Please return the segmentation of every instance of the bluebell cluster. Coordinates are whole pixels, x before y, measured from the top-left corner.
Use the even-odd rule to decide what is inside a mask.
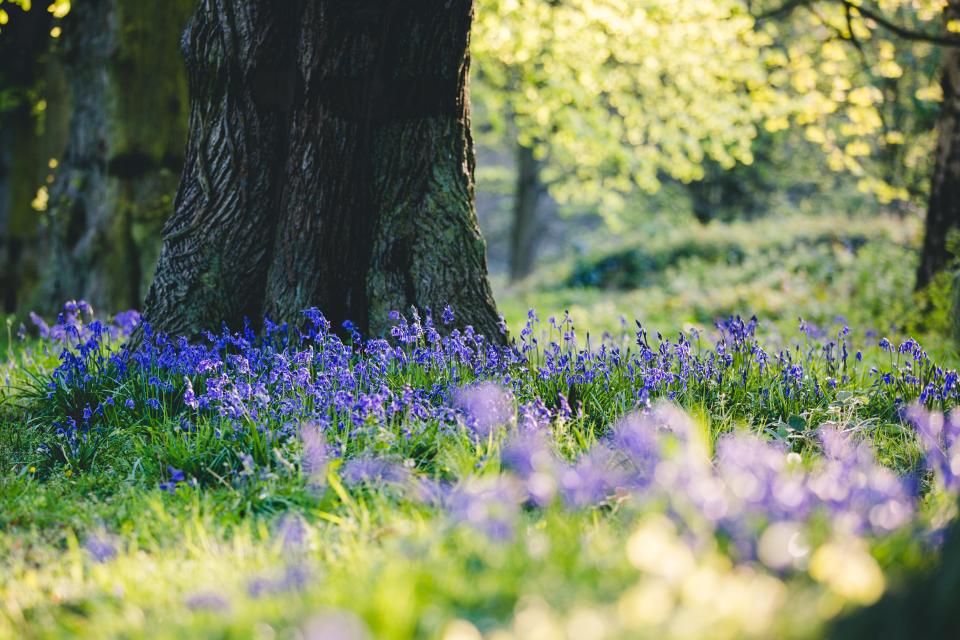
[[[958,404],[957,372],[938,366],[916,341],[867,340],[855,349],[848,326],[830,334],[801,322],[801,340],[771,348],[760,342],[757,319],[730,318],[717,324],[710,337],[693,330],[654,340],[639,323],[633,336],[606,336],[581,345],[569,315],[542,323],[533,311],[512,344],[502,347],[469,328],[458,328],[452,309],[443,309],[438,326],[430,312],[393,313],[390,337],[365,339],[348,322],[338,334],[317,308],[305,311],[298,327],[264,321],[264,330],[222,331],[194,342],[157,333],[145,324],[136,349],[121,345],[140,320],[134,311],[118,315],[109,323],[91,321],[92,311],[82,302],[68,304],[53,327],[34,319],[44,340],[63,349],[45,392],[54,411],[52,437],[44,446],[74,464],[86,446],[111,426],[147,421],[168,426],[187,436],[204,426],[225,443],[238,443],[234,474],[242,481],[278,464],[270,452],[280,447],[296,453],[295,467],[309,485],[323,487],[332,468],[346,485],[400,486],[422,501],[443,505],[453,518],[498,538],[509,536],[521,507],[560,504],[575,508],[607,504],[626,494],[671,500],[676,509],[692,508],[749,550],[753,521],[809,519],[824,511],[851,533],[894,531],[913,516],[918,484],[879,465],[870,447],[839,426],[799,425],[799,437],[774,439],[754,433],[731,433],[712,444],[675,405],[716,407],[731,415],[773,424],[826,407],[855,392],[874,415],[907,416],[918,426],[919,440],[941,485],[954,490],[960,477],[960,426],[938,413]],[[373,431],[407,442],[423,437],[468,437],[498,453],[506,473],[456,482],[420,459],[384,455],[368,444]],[[174,492],[198,480],[172,464],[166,468],[162,488]],[[577,451],[559,447],[554,432],[559,428],[591,434]],[[812,467],[799,456],[800,445],[817,447],[824,454]]]
[[[563,504],[576,507],[600,504],[629,494],[633,499],[669,505],[672,511],[701,518],[732,539],[743,553],[752,554],[758,527],[774,522],[809,521],[819,515],[827,515],[835,527],[853,535],[883,535],[906,525],[914,515],[917,496],[916,483],[878,464],[871,447],[856,438],[856,433],[827,424],[815,432],[823,454],[814,461],[805,461],[782,442],[747,432],[733,432],[720,437],[713,457],[709,445],[697,423],[677,407],[661,402],[650,409],[623,417],[610,433],[572,463],[558,458],[544,431],[519,432],[508,441],[503,460],[523,487],[524,499],[545,506],[559,499]]]

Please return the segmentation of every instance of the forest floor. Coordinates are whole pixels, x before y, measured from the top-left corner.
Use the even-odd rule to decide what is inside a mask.
[[[960,423],[940,417],[958,404],[957,352],[945,335],[946,310],[911,293],[918,233],[915,221],[892,218],[797,217],[683,229],[649,226],[624,235],[618,243],[546,268],[523,284],[495,288],[516,346],[499,351],[470,333],[446,333],[449,315],[397,318],[391,342],[339,337],[318,314],[307,314],[300,332],[271,327],[267,336],[221,335],[199,345],[153,337],[133,354],[118,347],[137,318],[127,313],[101,324],[75,303],[51,326],[10,323],[0,355],[0,638],[428,638],[809,637],[903,585],[915,573],[936,565],[960,483]]]

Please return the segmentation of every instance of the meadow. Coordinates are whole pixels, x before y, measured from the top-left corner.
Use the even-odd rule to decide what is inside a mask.
[[[938,565],[960,486],[957,354],[947,336],[947,309],[917,312],[928,301],[909,295],[919,230],[912,218],[795,217],[694,227],[650,221],[613,245],[561,260],[520,285],[496,286],[512,345],[503,349],[469,330],[457,330],[455,309],[396,313],[390,339],[367,339],[347,327],[332,327],[318,310],[306,310],[299,326],[265,325],[263,332],[214,332],[195,342],[154,334],[134,312],[99,318],[84,302],[69,302],[58,319],[10,319],[0,355],[0,638],[428,638],[813,637],[911,583],[913,576]]]

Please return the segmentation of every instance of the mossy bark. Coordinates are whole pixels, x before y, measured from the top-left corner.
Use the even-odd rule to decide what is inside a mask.
[[[51,191],[49,253],[38,306],[52,311],[65,299],[83,297],[101,310],[112,311],[139,306],[158,256],[160,229],[172,206],[186,138],[187,96],[185,73],[178,51],[179,36],[194,2],[187,0],[153,3],[136,0],[89,0],[75,5],[65,21],[59,56],[69,78],[71,119],[69,139]]]
[[[2,294],[2,309],[9,313],[16,310],[19,295],[35,268],[30,262],[32,247],[36,240],[38,214],[30,205],[42,181],[43,169],[36,142],[35,124],[28,105],[22,105],[0,116],[0,128],[4,133],[0,142],[0,290]]]
[[[485,252],[473,205],[473,154],[467,93],[468,45],[473,6],[471,0],[296,0],[281,5],[270,1],[203,0],[184,37],[191,96],[190,131],[186,165],[173,216],[164,229],[164,247],[145,307],[146,318],[161,331],[191,335],[223,323],[237,327],[245,318],[297,319],[303,309],[317,305],[335,325],[349,319],[372,334],[385,331],[388,311],[453,305],[461,324],[469,324],[498,340],[497,317],[488,283]]]
[[[0,98],[3,104],[0,114],[0,308],[6,312],[16,311],[36,278],[40,214],[31,205],[46,180],[48,160],[62,150],[63,131],[60,125],[62,111],[47,103],[46,109],[37,103],[36,96],[55,97],[62,85],[57,66],[47,55],[49,45],[50,13],[38,11],[24,11],[16,6],[6,6],[11,18],[0,37]]]

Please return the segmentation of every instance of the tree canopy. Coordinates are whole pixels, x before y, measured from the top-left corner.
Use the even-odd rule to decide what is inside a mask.
[[[925,190],[933,139],[933,115],[942,96],[937,72],[940,48],[949,35],[937,35],[946,2],[901,0],[880,2],[874,10],[861,3],[827,0],[776,5],[735,0],[572,0],[561,2],[505,0],[480,0],[473,44],[476,68],[474,98],[495,135],[509,135],[547,161],[544,177],[554,196],[563,201],[602,202],[601,212],[613,217],[631,189],[655,192],[665,178],[693,182],[704,177],[704,161],[713,160],[725,168],[754,162],[753,145],[759,136],[789,129],[801,130],[807,141],[821,149],[831,170],[856,175],[861,188],[885,203],[908,199]],[[943,28],[956,29],[958,23],[951,21]]]

